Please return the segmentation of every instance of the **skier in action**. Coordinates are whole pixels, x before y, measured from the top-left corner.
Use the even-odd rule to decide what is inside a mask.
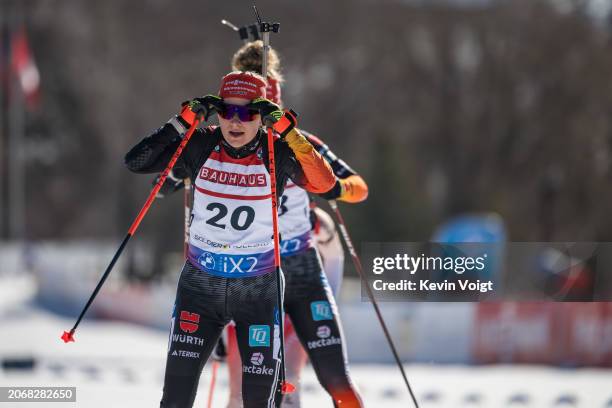
[[[343,271],[343,257],[342,246],[333,221],[329,215],[319,208],[314,207],[306,191],[290,181],[280,199],[279,210],[279,221],[281,236],[281,252],[283,271],[286,279],[285,296],[285,309],[289,318],[285,322],[285,343],[287,380],[295,385],[299,385],[302,369],[305,365],[309,355],[320,382],[332,397],[338,407],[362,407],[359,396],[349,377],[344,348],[344,341],[333,294],[338,293]],[[363,201],[367,196],[367,186],[364,180],[329,150],[328,146],[312,134],[300,129],[301,133],[331,165],[337,178],[334,188],[320,196],[327,199],[336,199],[349,202]],[[235,325],[231,324],[227,327],[225,338],[230,379],[230,397],[228,408],[238,408],[242,406],[241,386],[241,373],[245,369],[237,350]],[[263,45],[261,41],[254,41],[246,44],[237,51],[232,60],[232,69],[261,73],[262,65]],[[280,62],[277,52],[271,48],[268,57],[267,98],[281,106],[281,75],[279,71]],[[162,191],[166,195],[183,187],[182,178],[187,177],[178,170],[171,180],[167,180]],[[286,408],[300,407],[299,386],[295,392],[284,396],[282,406]],[[329,310],[329,320],[314,315],[313,306]]]
[[[361,399],[349,376],[345,350],[345,343],[333,293],[337,293],[342,278],[342,249],[332,219],[320,209],[312,210],[308,193],[290,180],[280,200],[279,215],[282,265],[286,280],[285,293],[285,309],[289,318],[285,326],[285,340],[287,379],[295,385],[299,384],[301,373],[309,355],[319,381],[338,407],[362,407]],[[329,162],[337,178],[334,188],[320,196],[324,198],[353,202],[363,201],[367,196],[367,187],[363,179],[341,160],[336,157],[322,141],[307,132],[300,130],[317,151]],[[227,331],[228,366],[230,371],[230,395],[229,408],[241,408],[241,357],[236,350],[235,326],[229,325]],[[262,67],[263,44],[260,40],[246,44],[237,51],[232,60],[232,69],[261,73]],[[280,61],[277,52],[271,49],[268,55],[268,77],[267,98],[281,105],[281,76],[279,72]],[[300,407],[299,385],[296,392],[283,397],[282,407]],[[321,248],[326,250],[327,280],[315,244],[317,238],[321,243]],[[333,247],[337,251],[328,251]]]
[[[219,94],[194,99],[184,104],[180,113],[130,150],[124,159],[128,168],[135,173],[156,173],[163,170],[187,130],[202,113],[206,121],[214,113],[218,114],[219,126],[198,129],[186,146],[175,167],[175,174],[188,174],[194,188],[194,196],[188,253],[178,284],[168,348],[161,407],[192,407],[201,372],[225,325],[231,320],[235,322],[237,342],[243,364],[242,377],[243,406],[248,408],[275,407],[279,406],[280,337],[279,328],[278,287],[274,273],[271,198],[267,139],[261,123],[290,123],[285,129],[274,128],[279,135],[274,142],[277,195],[282,195],[287,179],[313,193],[332,191],[336,179],[329,165],[295,127],[295,118],[264,97],[266,82],[256,73],[236,71],[223,77]],[[320,317],[327,318],[326,311],[317,309]],[[282,116],[290,120],[279,121]]]

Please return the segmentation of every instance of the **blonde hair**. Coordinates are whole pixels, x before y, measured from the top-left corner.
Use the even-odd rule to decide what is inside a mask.
[[[258,40],[247,43],[237,50],[232,59],[232,69],[242,71],[250,71],[262,74],[263,41]],[[281,83],[284,80],[280,71],[280,59],[278,53],[272,48],[270,48],[268,53],[267,70],[267,75]]]

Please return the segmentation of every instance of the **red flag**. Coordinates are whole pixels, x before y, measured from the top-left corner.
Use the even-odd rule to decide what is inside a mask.
[[[31,51],[25,29],[22,28],[14,34],[11,39],[10,53],[11,69],[18,79],[28,107],[35,108],[37,104],[39,95],[40,77],[38,69],[35,63],[33,55]]]

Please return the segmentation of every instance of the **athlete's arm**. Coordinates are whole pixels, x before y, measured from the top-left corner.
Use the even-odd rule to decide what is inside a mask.
[[[285,136],[284,140],[292,151],[303,172],[304,180],[292,180],[306,190],[313,193],[323,193],[332,189],[336,182],[336,178],[329,163],[324,159],[298,130],[294,128]]]
[[[303,179],[299,177],[299,181],[295,179],[293,181],[306,190],[313,193],[322,193],[331,189],[334,185],[335,181],[335,177],[330,166],[306,139],[296,128],[297,120],[297,114],[290,110],[281,110],[280,106],[265,98],[257,98],[250,103],[247,107],[251,109],[259,111],[264,125],[273,127],[275,132],[285,141],[287,145],[292,151],[294,156],[301,168],[303,175]]]
[[[127,153],[124,160],[129,170],[136,173],[157,173],[163,171],[178,147],[187,128],[179,125],[178,117],[174,117],[167,123],[142,140]],[[192,176],[199,168],[198,166],[201,154],[219,139],[217,133],[212,127],[197,129],[179,157],[174,167],[175,174],[188,175]]]
[[[355,203],[363,201],[368,197],[368,187],[364,179],[359,175],[347,164],[343,160],[339,158],[330,150],[328,146],[315,136],[307,132],[303,132],[305,137],[331,166],[337,179],[333,187],[319,196],[329,200],[334,199],[351,203]]]
[[[169,124],[166,124],[155,131],[149,136],[144,138],[127,153],[124,160],[126,165],[130,171],[137,173],[147,173],[160,172],[165,168],[173,153],[180,143],[180,137],[177,131]]]

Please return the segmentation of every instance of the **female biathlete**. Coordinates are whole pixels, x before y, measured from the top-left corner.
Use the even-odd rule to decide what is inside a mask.
[[[302,370],[309,355],[320,382],[333,398],[336,405],[346,407],[361,406],[360,398],[350,380],[344,350],[344,341],[333,296],[329,295],[328,285],[334,295],[338,292],[342,277],[344,259],[340,240],[331,217],[319,208],[314,209],[306,191],[289,181],[279,203],[279,223],[281,234],[281,252],[283,269],[286,279],[285,307],[290,319],[286,319],[285,332],[286,370],[287,380],[298,386]],[[367,187],[363,179],[334,154],[319,139],[305,131],[299,130],[331,165],[338,179],[333,189],[321,196],[327,199],[337,199],[349,202],[358,202],[367,198]],[[248,361],[243,364],[237,351],[235,326],[231,323],[226,330],[227,358],[230,375],[230,397],[228,408],[242,407],[241,384],[241,372],[250,367]],[[261,72],[262,42],[256,41],[247,44],[238,50],[231,61],[234,70]],[[280,105],[281,96],[278,54],[272,49],[268,56],[268,78],[267,97]],[[186,176],[178,169],[173,177],[167,181],[161,193],[167,195],[183,187],[182,180]],[[282,406],[287,408],[300,406],[299,385],[294,393],[284,396]],[[329,311],[330,322],[315,319],[313,308]],[[323,261],[325,276],[313,247],[314,242]],[[297,334],[294,326],[294,320],[299,325]],[[300,338],[308,350],[308,355],[304,350]]]
[[[155,173],[163,170],[180,143],[181,138],[200,113],[207,119],[213,112],[218,114],[219,126],[196,130],[176,164],[177,171],[188,174],[195,189],[187,260],[179,278],[168,348],[161,407],[192,407],[202,369],[226,324],[231,320],[235,322],[237,342],[242,361],[246,362],[242,377],[243,407],[277,407],[281,398],[278,385],[280,363],[277,296],[277,285],[274,267],[270,179],[267,140],[261,120],[273,122],[285,113],[275,104],[264,98],[266,84],[262,77],[253,73],[233,72],[223,77],[218,97],[212,94],[186,103],[180,113],[129,151],[125,159],[128,169],[138,173]],[[277,185],[277,193],[281,196],[288,179],[299,186],[317,194],[331,190],[336,180],[330,166],[296,128],[289,126],[284,129],[276,129],[281,136],[274,141]],[[327,318],[325,311],[318,310],[319,316]]]
[[[279,203],[279,221],[281,236],[281,262],[286,281],[284,306],[288,317],[285,332],[286,367],[287,379],[295,385],[299,384],[301,372],[309,356],[319,381],[329,394],[337,407],[361,407],[362,403],[359,395],[349,376],[345,348],[345,342],[333,293],[337,293],[341,281],[343,256],[340,242],[331,219],[322,209],[312,214],[308,192],[289,180]],[[326,199],[334,199],[350,202],[358,202],[367,198],[367,186],[363,179],[341,160],[337,158],[321,140],[305,131],[299,130],[329,163],[337,177],[334,188],[320,196]],[[227,358],[230,375],[230,399],[228,408],[240,408],[240,373],[250,362],[242,360],[236,351],[236,336],[234,327],[230,325],[227,330]],[[232,60],[233,69],[261,73],[262,67],[263,44],[260,40],[246,44],[237,51]],[[268,57],[268,79],[267,98],[281,105],[280,75],[278,54],[271,48]],[[300,407],[299,391],[283,397],[282,407]],[[326,278],[315,243],[315,236],[321,240],[320,248],[326,250],[326,260],[329,267]],[[329,251],[332,247],[337,251]]]

